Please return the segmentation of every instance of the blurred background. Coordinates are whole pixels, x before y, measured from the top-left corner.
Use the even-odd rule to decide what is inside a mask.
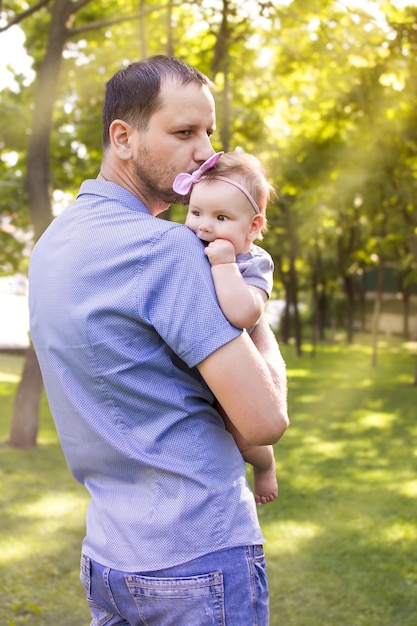
[[[242,0],[205,0],[181,2],[70,0],[44,0],[34,3],[17,1],[0,4],[0,275],[7,278],[1,291],[1,348],[16,332],[16,344],[27,348],[25,294],[22,286],[32,246],[53,218],[73,200],[83,179],[97,177],[101,155],[101,112],[105,82],[120,68],[145,56],[162,53],[175,55],[198,67],[214,81],[218,128],[212,139],[215,150],[242,150],[254,153],[264,164],[276,192],[268,208],[269,230],[261,244],[269,250],[275,262],[275,286],[268,316],[283,345],[291,342],[297,355],[302,356],[305,342],[342,341],[353,344],[356,332],[368,333],[372,341],[374,366],[378,360],[378,336],[394,334],[412,342],[417,336],[417,4],[415,0],[370,1],[348,0]],[[172,206],[162,218],[184,220],[184,207]]]

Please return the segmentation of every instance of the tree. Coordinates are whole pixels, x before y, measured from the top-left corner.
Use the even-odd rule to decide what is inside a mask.
[[[52,128],[52,116],[64,46],[69,36],[68,24],[77,12],[91,0],[80,0],[73,2],[66,0],[56,0],[51,7],[50,29],[45,53],[37,74],[37,82],[34,99],[33,118],[27,153],[27,172],[26,181],[29,204],[36,239],[40,236],[49,224],[52,218],[50,187],[50,140]],[[9,443],[13,446],[28,447],[36,443],[39,407],[42,384],[41,374],[33,346],[29,346],[21,380],[16,395]],[[14,18],[13,23],[18,23],[29,15],[27,10]],[[36,4],[36,11],[51,3],[43,1]]]
[[[38,65],[36,86],[34,95],[32,123],[27,152],[27,164],[26,185],[32,222],[36,241],[52,221],[50,151],[53,115],[56,99],[64,48],[69,39],[81,31],[71,28],[77,14],[93,0],[58,0],[52,1],[42,0],[28,10],[15,14],[3,30],[47,8],[49,12],[45,52]],[[9,444],[18,447],[30,447],[36,443],[40,397],[42,390],[41,374],[33,347],[29,346],[22,375],[15,399]],[[105,21],[96,21],[89,24],[89,28],[99,29],[110,23],[121,22],[120,17]],[[44,22],[43,14],[40,19]]]
[[[146,6],[140,2],[139,7],[143,12],[135,11],[129,15],[96,19],[97,12],[101,5],[90,0],[42,0],[28,9],[19,11],[20,2],[17,11],[0,31],[16,24],[23,24],[29,18],[37,21],[35,30],[33,23],[27,27],[27,31],[34,41],[33,33],[36,29],[36,42],[40,32],[45,36],[45,48],[39,46],[33,50],[37,58],[37,77],[33,102],[33,114],[26,159],[26,186],[32,223],[34,227],[35,241],[39,238],[53,218],[51,198],[51,157],[50,150],[53,129],[55,105],[59,92],[59,81],[64,51],[70,51],[70,40],[79,38],[89,31],[117,25],[127,21],[134,21],[141,25],[140,45],[143,52],[147,47],[144,16],[167,9],[168,21],[164,36],[167,42],[167,48],[163,52],[173,53],[172,15],[173,1],[169,0],[167,4]],[[16,395],[9,443],[14,446],[29,447],[36,443],[39,401],[42,388],[41,375],[36,363],[36,357],[32,346],[29,347],[21,381]],[[226,24],[228,17],[228,3],[224,1],[224,19]],[[75,149],[80,149],[83,144],[78,144]],[[216,58],[221,62],[221,55]]]
[[[30,6],[18,0],[0,9],[6,22],[0,33],[18,23],[25,30],[28,53],[33,57],[37,76],[36,84],[26,87],[19,76],[20,91],[1,93],[1,128],[8,146],[13,146],[16,164],[0,159],[2,181],[15,184],[25,178],[27,188],[6,186],[0,204],[8,210],[15,226],[33,223],[36,240],[52,218],[52,193],[75,193],[83,177],[95,177],[100,160],[100,107],[104,78],[133,58],[165,51],[184,58],[215,79],[219,134],[213,141],[215,149],[243,149],[254,153],[266,164],[270,180],[279,193],[269,207],[270,228],[265,240],[276,262],[276,290],[282,292],[296,316],[293,328],[297,351],[301,354],[302,333],[298,302],[302,298],[313,303],[314,335],[320,341],[329,312],[343,298],[347,308],[346,327],[348,340],[353,340],[353,319],[358,297],[358,277],[378,258],[385,263],[393,261],[407,274],[408,286],[415,282],[417,259],[416,185],[417,181],[416,88],[417,9],[380,1],[378,14],[335,0],[293,0],[287,3],[242,0],[215,0],[177,3],[173,0],[124,0],[122,13],[118,4],[87,0],[41,0]],[[14,412],[11,441],[16,445],[33,445],[37,427],[26,428],[28,419],[36,426],[39,384],[32,389],[32,398],[23,391],[34,379],[33,353],[29,352]],[[16,127],[16,116],[28,133],[28,147],[24,143],[26,134]],[[27,193],[29,211],[22,210]],[[9,262],[16,256],[10,247]],[[19,416],[26,415],[19,430]],[[25,401],[33,408],[25,413]],[[381,214],[386,226],[381,231]]]

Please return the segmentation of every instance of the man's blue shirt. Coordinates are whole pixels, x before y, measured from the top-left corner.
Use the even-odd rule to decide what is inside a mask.
[[[246,482],[244,461],[213,405],[213,396],[195,366],[217,349],[241,333],[227,322],[217,303],[209,265],[200,241],[188,228],[151,216],[145,206],[124,188],[104,181],[85,181],[75,202],[52,223],[34,248],[30,264],[29,291],[32,338],[39,360],[50,405],[69,468],[91,493],[83,551],[97,562],[121,570],[142,572],[166,568],[220,549],[263,542],[253,496]]]

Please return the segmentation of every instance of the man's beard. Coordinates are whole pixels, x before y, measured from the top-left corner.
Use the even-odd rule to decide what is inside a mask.
[[[190,195],[185,196],[177,194],[171,187],[164,187],[159,184],[159,180],[166,176],[166,171],[160,165],[156,166],[148,159],[146,159],[146,152],[133,161],[134,173],[137,180],[140,181],[140,187],[143,191],[146,198],[154,199],[169,204],[179,204],[184,205],[188,204]],[[147,165],[141,165],[145,163]]]

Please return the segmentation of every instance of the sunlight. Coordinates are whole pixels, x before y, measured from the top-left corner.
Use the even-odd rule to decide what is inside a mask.
[[[396,521],[391,524],[385,529],[381,531],[381,539],[390,543],[395,542],[406,540],[417,540],[417,528],[415,524],[410,522],[400,521]]]
[[[306,369],[300,369],[287,369],[287,374],[289,378],[291,377],[292,379],[297,378],[306,378],[310,376],[310,372]]]
[[[396,91],[402,91],[405,86],[405,79],[401,79],[398,75],[391,73],[391,74],[387,73],[380,76],[379,81],[383,86],[390,87]]]
[[[56,216],[60,214],[74,199],[74,194],[67,192],[65,192],[59,189],[55,189],[53,192],[53,215]]]
[[[69,519],[74,512],[79,506],[84,504],[85,499],[78,496],[78,494],[70,493],[65,492],[61,494],[53,493],[47,494],[35,502],[26,505],[20,506],[19,513],[22,517],[28,517],[32,519],[59,520],[67,525]],[[76,516],[78,517],[78,512]]]
[[[28,331],[29,333],[29,314],[27,296],[23,294],[17,294],[10,289],[9,293],[5,287],[0,293],[0,344],[2,349],[25,349],[29,344]],[[0,380],[4,380],[3,375],[9,376],[14,373],[5,373],[0,370]],[[7,382],[10,382],[10,378],[6,378]]]
[[[10,151],[2,154],[0,158],[8,167],[12,167],[16,165],[17,164],[19,155],[16,151]]]
[[[8,513],[15,516],[14,532],[3,533],[4,540],[0,540],[0,564],[9,562],[13,559],[25,560],[38,553],[44,554],[50,549],[55,549],[53,543],[59,540],[59,531],[66,533],[83,525],[86,505],[86,498],[79,494],[66,491],[60,494],[55,492],[47,494],[35,502],[24,504],[20,503],[15,506],[8,505]],[[30,533],[27,532],[27,525],[30,519]]]
[[[35,552],[40,549],[33,545],[32,541],[28,541],[28,537],[16,538],[9,535],[6,542],[0,541],[0,564],[6,564],[17,559],[24,560],[29,557]]]
[[[415,480],[403,481],[397,485],[396,492],[407,497],[413,498],[417,497],[417,479],[413,479]]]
[[[403,10],[407,7],[417,7],[417,0],[391,0],[392,4],[397,8]]]
[[[32,58],[28,56],[24,47],[25,40],[25,36],[22,30],[16,25],[1,34],[0,39],[1,44],[0,71],[0,89],[8,88],[15,92],[19,92],[19,87],[14,77],[14,73],[23,75],[25,78],[24,84],[29,85],[35,79],[35,73],[32,68]],[[12,72],[10,68],[14,68]]]
[[[304,395],[300,396],[298,400],[300,404],[314,404],[318,402],[321,398],[320,394],[313,395],[315,394],[302,394]]]
[[[321,534],[322,529],[319,525],[308,522],[303,523],[292,520],[286,521],[263,523],[264,532],[268,539],[267,545],[268,547],[268,553],[274,552],[285,553],[295,553],[302,549],[305,543],[314,539]]]
[[[358,420],[357,424],[362,426],[367,429],[374,428],[383,429],[390,428],[394,425],[397,418],[393,413],[366,413],[366,415]]]
[[[314,444],[314,448],[316,452],[320,453],[323,457],[330,458],[342,458],[346,455],[345,448],[345,441],[325,441],[317,439]]]
[[[20,374],[16,374],[5,372],[0,371],[0,382],[13,383],[19,383],[21,376]]]

